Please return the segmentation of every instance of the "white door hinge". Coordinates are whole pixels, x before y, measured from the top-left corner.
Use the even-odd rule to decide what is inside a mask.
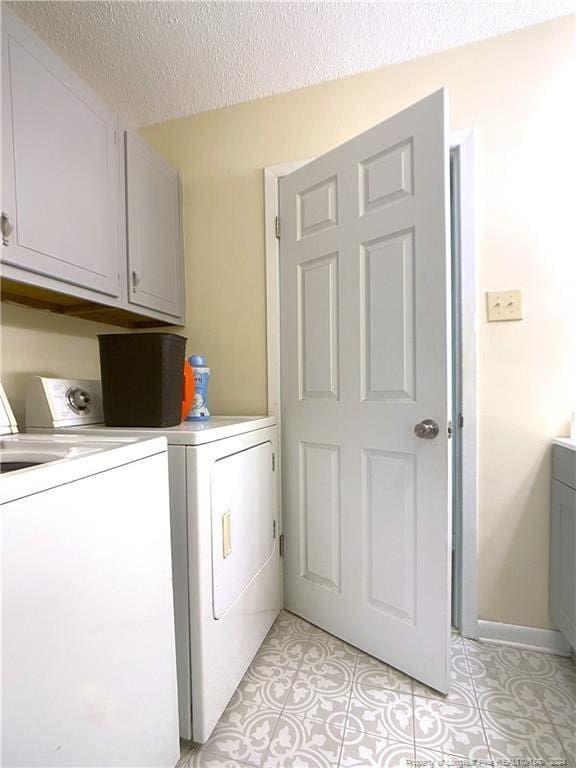
[[[276,216],[275,219],[275,234],[277,239],[280,239],[280,220],[278,216]]]
[[[448,439],[451,439],[453,434],[453,432],[452,421],[449,421],[448,424],[447,431],[448,435]]]
[[[275,454],[273,451],[272,456],[272,471],[275,471]]]
[[[117,145],[117,132],[115,129],[114,134],[114,144]]]
[[[280,557],[284,557],[284,534],[281,534],[279,538],[279,553]]]
[[[275,540],[276,536],[276,520],[274,520],[273,523],[273,537]]]

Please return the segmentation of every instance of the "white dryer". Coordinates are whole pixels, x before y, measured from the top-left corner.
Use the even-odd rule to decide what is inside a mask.
[[[49,379],[36,376],[28,390],[26,416],[27,432],[52,430],[124,436],[165,436],[168,442],[174,596],[180,725],[180,737],[202,743],[207,740],[281,608],[281,573],[279,549],[278,488],[275,458],[277,451],[277,426],[273,417],[212,417],[208,422],[186,422],[171,428],[113,428],[103,426],[99,381]]]

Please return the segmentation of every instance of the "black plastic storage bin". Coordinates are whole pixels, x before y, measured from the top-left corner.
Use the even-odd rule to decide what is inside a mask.
[[[133,333],[129,334],[104,334],[98,336],[99,346],[104,419],[106,426],[125,427],[168,427],[180,424],[183,395],[183,378],[186,338],[175,334],[167,333]]]

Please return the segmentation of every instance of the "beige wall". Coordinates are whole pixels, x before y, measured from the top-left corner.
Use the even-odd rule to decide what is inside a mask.
[[[573,17],[390,68],[144,129],[143,135],[180,170],[183,177],[188,301],[188,350],[206,353],[214,373],[210,399],[215,412],[252,414],[266,410],[265,292],[262,167],[318,155],[441,86],[449,87],[453,128],[477,128],[477,191],[479,304],[480,468],[479,566],[481,618],[535,626],[549,627],[547,605],[549,457],[549,437],[567,432],[569,412],[576,407],[576,362],[574,354],[575,239],[574,228],[574,22]],[[97,368],[94,324],[11,308],[5,314],[3,365],[9,393],[16,393],[25,373],[32,370],[93,376]],[[517,323],[486,325],[484,310],[485,289],[522,288],[526,319]]]
[[[79,378],[99,378],[99,364],[97,334],[115,331],[112,327],[29,308],[2,303],[0,317],[2,329],[0,352],[2,384],[5,388],[18,422],[23,425],[26,385],[32,373],[48,376]]]
[[[482,619],[548,627],[547,595],[549,488],[549,437],[566,432],[569,413],[576,405],[576,369],[574,355],[575,240],[574,235],[574,71],[572,67],[575,19],[564,19],[442,54],[362,75],[145,129],[144,135],[183,175],[188,266],[189,335],[208,356],[215,373],[212,394],[216,411],[257,412],[266,408],[264,257],[262,167],[318,155],[441,86],[449,87],[452,128],[477,127],[477,209],[478,227],[480,418],[480,608]],[[526,319],[516,323],[485,324],[485,289],[522,288]]]

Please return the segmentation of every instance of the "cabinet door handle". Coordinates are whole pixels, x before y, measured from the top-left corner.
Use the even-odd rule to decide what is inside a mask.
[[[132,270],[132,279],[133,291],[135,291],[137,286],[140,282],[140,277],[136,270]]]
[[[8,216],[5,212],[2,212],[0,222],[0,228],[2,236],[2,242],[4,246],[8,246],[10,241],[9,239],[13,229]]]

